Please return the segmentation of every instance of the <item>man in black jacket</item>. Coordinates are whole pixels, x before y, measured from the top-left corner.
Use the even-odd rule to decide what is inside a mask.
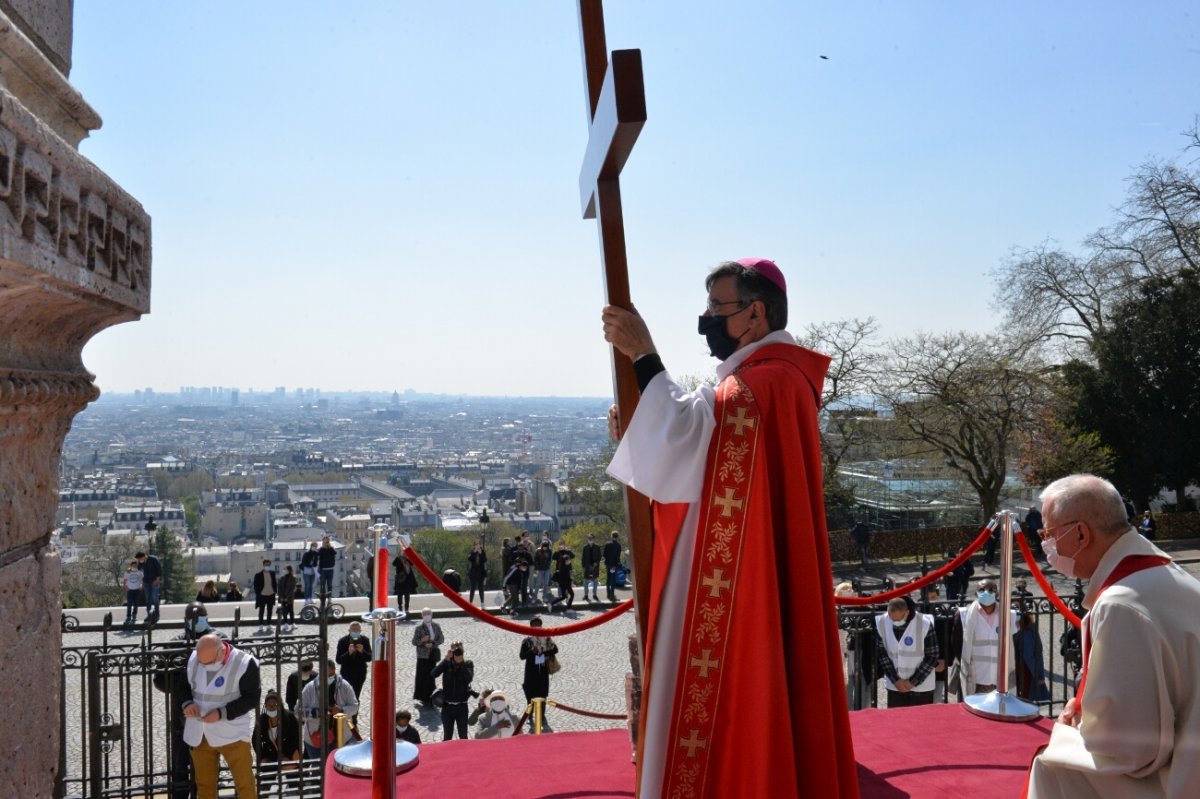
[[[367,637],[363,636],[360,623],[354,622],[349,625],[349,633],[338,641],[335,659],[339,665],[341,676],[353,687],[356,697],[360,697],[372,657],[371,645]],[[356,716],[352,721],[357,723]]]
[[[584,599],[589,602],[599,601],[598,592],[598,585],[599,569],[602,558],[602,548],[596,543],[594,534],[589,533],[587,541],[582,551],[582,562],[584,582]]]
[[[147,624],[152,624],[158,621],[161,598],[163,571],[161,561],[153,554],[148,555],[144,552],[138,552],[135,556],[143,577],[143,589],[147,614]]]
[[[302,691],[305,686],[315,678],[314,665],[311,660],[304,660],[299,665],[299,669],[288,676],[285,693],[287,708],[291,713],[296,713]]]
[[[436,679],[439,675],[443,676],[443,705],[441,713],[443,722],[444,741],[452,740],[456,725],[459,738],[468,739],[468,703],[471,699],[471,684],[473,680],[474,670],[473,661],[464,660],[464,648],[462,642],[454,642],[450,646],[446,657],[433,668],[432,676]]]
[[[300,562],[300,567],[305,604],[313,603],[313,589],[318,575],[319,561],[318,544],[314,541],[309,544],[309,549],[304,553]]]
[[[277,594],[278,578],[277,572],[271,569],[271,559],[264,559],[262,569],[254,575],[253,584],[255,595],[255,602],[260,630],[263,626],[265,609],[266,625],[271,624]]]
[[[603,557],[606,568],[606,585],[607,599],[611,602],[617,601],[616,590],[616,571],[620,567],[622,551],[618,532],[614,530],[611,535],[611,539],[603,546]]]
[[[337,553],[332,543],[330,536],[324,536],[322,545],[318,550],[318,566],[320,581],[320,593],[332,595],[332,589]]]
[[[533,564],[533,555],[524,546],[518,546],[513,549],[511,557],[515,577],[517,581],[517,586],[520,596],[520,603],[524,605],[528,604],[530,596],[529,588],[530,574]]]

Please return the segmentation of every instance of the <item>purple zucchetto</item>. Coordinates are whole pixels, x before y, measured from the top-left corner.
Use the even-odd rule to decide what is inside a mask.
[[[780,269],[772,260],[761,258],[743,258],[735,262],[741,266],[755,270],[778,287],[786,296],[786,281]]]

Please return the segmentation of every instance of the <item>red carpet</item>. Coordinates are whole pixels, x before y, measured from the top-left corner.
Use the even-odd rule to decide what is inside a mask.
[[[1053,722],[1047,719],[1026,723],[995,722],[972,715],[957,703],[922,707],[856,711],[850,714],[862,799],[880,799],[966,797],[973,799],[1012,799],[1019,796],[1033,753],[1047,741]]]
[[[861,711],[850,714],[863,799],[919,799],[963,796],[972,799],[1011,799],[1019,794],[1033,752],[1048,739],[1051,720],[1019,724],[996,722],[972,716],[961,705],[937,705],[928,707]],[[629,799],[635,795],[628,734],[623,729],[598,732],[555,733],[542,736],[522,735],[506,740],[460,741],[422,745],[418,767],[396,778],[399,796],[430,797],[442,795],[483,797],[487,799]],[[327,796],[331,799],[370,799],[369,780],[344,777],[333,770],[331,758],[327,766]]]
[[[628,730],[616,729],[597,732],[564,732],[537,736],[524,734],[501,740],[458,740],[421,745],[419,763],[414,769],[397,777],[397,795],[405,797],[477,797],[481,799],[632,799],[634,795],[634,768],[630,761],[631,748]],[[326,767],[326,797],[333,799],[370,799],[369,780],[347,777],[336,772],[330,757]]]

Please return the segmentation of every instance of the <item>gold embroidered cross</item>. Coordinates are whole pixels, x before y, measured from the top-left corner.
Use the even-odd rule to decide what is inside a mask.
[[[733,514],[734,509],[741,510],[743,506],[743,500],[734,498],[735,489],[727,486],[724,490],[724,496],[714,496],[713,501],[715,505],[721,506],[721,515],[725,518],[731,518]]]
[[[690,661],[690,665],[699,669],[699,677],[702,679],[707,679],[709,670],[716,670],[719,665],[719,659],[711,659],[711,649],[706,648],[701,650],[701,658],[692,657]]]
[[[707,740],[699,738],[699,731],[694,728],[690,730],[689,738],[679,738],[679,746],[686,748],[688,750],[687,755],[688,758],[695,758],[697,749],[705,749],[707,745]]]
[[[731,584],[731,580],[723,579],[723,569],[716,568],[711,575],[702,579],[702,586],[709,589],[711,598],[719,598],[721,591],[730,589]]]
[[[756,419],[746,417],[746,407],[738,407],[736,416],[726,415],[725,420],[725,424],[735,426],[735,430],[734,435],[739,436],[744,435],[743,427],[755,428],[756,423]]]

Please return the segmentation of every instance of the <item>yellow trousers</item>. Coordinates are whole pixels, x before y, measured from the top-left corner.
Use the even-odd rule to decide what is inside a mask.
[[[191,753],[198,799],[217,799],[217,787],[220,762],[220,757],[224,758],[233,778],[238,799],[258,799],[253,769],[253,757],[251,743],[247,741],[239,741],[219,747],[212,747],[204,737],[199,745],[191,749]]]

